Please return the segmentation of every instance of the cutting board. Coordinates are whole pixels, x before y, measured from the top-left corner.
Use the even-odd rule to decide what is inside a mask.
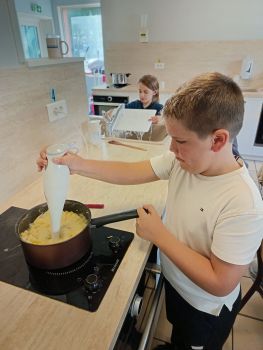
[[[119,112],[119,113],[113,126],[113,131],[123,131],[142,132],[140,133],[148,132],[150,128],[152,123],[149,119],[151,117],[155,115],[156,114],[156,110],[152,109],[124,109]]]

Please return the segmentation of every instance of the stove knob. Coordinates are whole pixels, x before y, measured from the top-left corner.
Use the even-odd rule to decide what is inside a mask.
[[[119,237],[111,237],[109,240],[108,245],[109,243],[109,247],[113,250],[113,252],[117,253],[119,250],[121,246],[120,242],[121,244],[121,242]]]
[[[99,288],[100,286],[99,281],[99,277],[95,274],[91,274],[87,276],[84,281],[84,286],[87,291],[92,292],[96,292]]]

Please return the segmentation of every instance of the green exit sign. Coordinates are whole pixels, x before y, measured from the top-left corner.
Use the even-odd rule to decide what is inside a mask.
[[[31,3],[31,11],[37,13],[41,13],[42,11],[42,7],[39,5],[35,3]]]

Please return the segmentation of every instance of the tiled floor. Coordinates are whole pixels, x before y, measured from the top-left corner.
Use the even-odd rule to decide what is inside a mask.
[[[247,305],[242,309],[240,314],[238,315],[234,325],[234,350],[263,350],[263,301],[259,294],[255,293],[252,298],[248,301]],[[171,326],[166,318],[165,305],[163,305],[155,333],[152,345],[152,349],[158,345],[169,341],[171,330]],[[247,161],[249,168],[249,172],[261,191],[262,196],[263,194],[262,185],[259,184],[257,175],[263,165],[263,162],[252,161]],[[247,275],[242,278],[241,285],[243,296],[252,284],[252,280]],[[222,350],[232,350],[232,337],[230,335]]]

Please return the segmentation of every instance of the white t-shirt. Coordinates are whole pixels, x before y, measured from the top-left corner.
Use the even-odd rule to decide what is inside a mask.
[[[169,152],[151,159],[151,165],[156,175],[161,179],[169,179],[168,191],[165,214],[163,220],[167,228],[182,242],[209,259],[211,251],[222,260],[232,264],[243,265],[249,264],[253,259],[262,239],[263,233],[263,202],[257,187],[244,166],[230,173],[217,176],[207,176],[192,174],[181,168],[173,153]],[[191,305],[201,311],[218,316],[224,304],[231,310],[232,306],[238,295],[240,288],[239,284],[229,295],[222,297],[215,296],[205,291],[194,283],[164,254],[160,252],[161,263],[164,276],[184,299]]]

